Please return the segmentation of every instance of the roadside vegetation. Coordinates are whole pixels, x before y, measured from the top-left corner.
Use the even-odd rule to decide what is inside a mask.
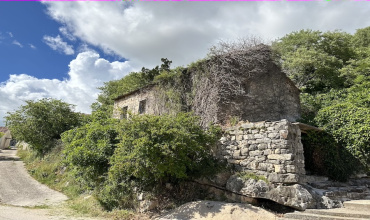
[[[332,164],[331,169],[338,165],[349,166],[341,169],[347,171],[338,179],[343,180],[348,178],[349,174],[355,170],[348,171],[348,167],[356,167],[356,171],[364,167],[365,172],[370,172],[370,46],[370,27],[359,29],[352,35],[342,31],[324,32],[309,30],[304,30],[290,33],[272,44],[277,54],[278,61],[288,75],[301,90],[301,121],[305,123],[323,128],[327,133],[326,135],[309,135],[305,141],[313,143],[326,143],[329,135],[335,146],[345,149],[362,163],[356,166],[338,161],[335,166],[330,157],[325,157],[333,150],[324,147],[329,150],[321,155],[326,164]],[[321,136],[323,140],[316,140]],[[328,173],[332,173],[329,168]]]
[[[69,204],[73,209],[96,216],[106,216],[117,219],[146,218],[134,213],[139,207],[138,195],[145,194],[144,198],[160,198],[168,204],[165,208],[172,207],[195,198],[180,196],[186,190],[199,195],[203,192],[184,188],[184,183],[189,183],[195,178],[214,174],[224,167],[210,155],[210,150],[219,138],[220,129],[212,124],[205,129],[199,125],[199,119],[191,113],[184,113],[187,109],[178,104],[183,100],[192,98],[182,96],[182,75],[185,67],[170,68],[171,61],[162,58],[162,64],[152,69],[143,68],[140,72],[131,73],[122,79],[105,83],[97,100],[92,106],[92,115],[86,115],[75,113],[72,106],[59,100],[47,99],[36,101],[29,101],[17,111],[10,113],[6,116],[7,125],[16,139],[30,144],[30,150],[19,150],[19,154],[26,164],[28,170],[37,180],[63,192],[72,199]],[[276,60],[301,90],[302,122],[323,128],[325,133],[305,136],[303,140],[308,146],[307,156],[319,155],[317,162],[309,165],[312,171],[318,174],[329,175],[332,179],[344,181],[352,174],[362,169],[369,172],[370,152],[370,27],[359,30],[353,35],[341,31],[327,32],[304,30],[288,34],[272,44]],[[158,116],[134,115],[122,120],[112,119],[113,99],[122,94],[156,82],[162,89],[163,98],[175,108],[178,113]],[[201,72],[200,61],[188,66]],[[240,175],[244,178],[262,179],[245,173]],[[359,159],[360,163],[352,162]]]

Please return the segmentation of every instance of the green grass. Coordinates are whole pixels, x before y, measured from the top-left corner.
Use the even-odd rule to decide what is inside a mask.
[[[92,195],[86,194],[85,190],[81,188],[73,175],[62,163],[62,146],[58,146],[42,158],[37,157],[35,152],[19,149],[17,154],[25,163],[26,168],[33,178],[55,190],[62,192],[70,198],[66,205],[67,208],[72,210],[78,215],[87,215],[93,217],[102,217],[115,220],[136,219],[146,219],[146,216],[142,216],[130,210],[120,210],[106,211],[96,198]],[[31,209],[45,209],[50,208],[47,206],[37,206],[33,207],[27,207]]]
[[[246,180],[253,179],[258,181],[261,180],[267,183],[269,182],[265,176],[257,175],[253,173],[249,172],[240,172],[236,173],[237,176],[244,180]]]

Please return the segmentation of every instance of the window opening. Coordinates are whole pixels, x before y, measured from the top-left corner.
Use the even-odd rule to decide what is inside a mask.
[[[145,113],[146,107],[146,100],[143,100],[139,102],[139,114],[141,114]]]
[[[128,106],[126,106],[122,108],[122,113],[121,111],[120,119],[127,119]]]

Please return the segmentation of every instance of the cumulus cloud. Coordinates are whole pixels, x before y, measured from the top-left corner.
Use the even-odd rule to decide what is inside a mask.
[[[17,40],[13,40],[12,44],[19,46],[21,48],[23,48],[23,45],[19,42]]]
[[[290,32],[308,28],[323,31],[339,29],[353,33],[356,29],[370,26],[370,21],[367,17],[370,12],[370,7],[360,2],[292,2],[282,1],[278,2],[136,2],[132,3],[124,2],[117,2],[109,4],[102,2],[45,2],[50,16],[61,23],[75,36],[88,43],[99,47],[107,51],[111,50],[117,54],[132,61],[140,62],[142,66],[150,67],[158,64],[163,56],[173,61],[175,65],[183,65],[204,57],[209,47],[220,40],[234,39],[251,35],[259,36],[267,40],[274,40]]]
[[[50,47],[54,50],[61,52],[67,55],[72,55],[74,54],[74,50],[72,45],[68,45],[68,43],[63,41],[63,39],[59,36],[61,35],[57,35],[57,37],[53,37],[45,35],[43,38],[44,42]]]
[[[128,61],[124,62],[110,62],[102,58],[95,52],[91,51],[87,51],[77,55],[75,59],[70,62],[69,67],[69,78],[64,80],[50,79],[39,79],[25,74],[15,75],[11,75],[7,81],[0,84],[0,98],[1,102],[0,111],[0,126],[4,124],[3,118],[8,111],[13,111],[23,104],[25,100],[35,100],[43,98],[50,98],[60,99],[68,103],[76,105],[76,111],[86,113],[90,113],[90,106],[96,99],[99,92],[98,87],[102,86],[104,82],[121,78],[126,74],[134,69]]]

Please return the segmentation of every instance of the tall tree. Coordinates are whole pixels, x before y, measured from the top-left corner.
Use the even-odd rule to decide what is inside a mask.
[[[49,151],[54,145],[55,140],[60,139],[63,132],[78,126],[80,125],[84,116],[78,113],[73,112],[72,107],[74,106],[59,100],[45,98],[38,101],[26,101],[26,105],[22,106],[16,111],[11,113],[9,111],[5,117],[7,126],[11,130],[12,134],[17,140],[24,141],[31,145],[31,148],[36,151],[39,155],[43,155]]]
[[[355,53],[354,48],[351,43],[351,35],[347,33],[339,31],[327,32],[323,33],[319,31],[305,30],[291,33],[273,43],[273,47],[278,53],[281,59],[283,68],[291,79],[295,82],[298,87],[305,92],[313,93],[318,92],[328,91],[333,88],[341,88],[344,84],[344,80],[339,71],[350,59],[355,57]]]

